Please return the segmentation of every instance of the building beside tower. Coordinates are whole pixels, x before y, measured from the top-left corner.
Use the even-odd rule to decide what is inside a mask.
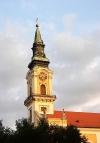
[[[29,70],[27,73],[26,77],[27,83],[27,98],[24,102],[24,104],[27,108],[28,112],[28,117],[37,127],[40,118],[45,117],[47,117],[49,122],[49,123],[53,124],[55,123],[61,126],[65,126],[64,127],[71,124],[77,126],[80,130],[82,134],[87,136],[89,139],[88,143],[100,143],[100,113],[92,113],[78,112],[64,111],[64,109],[61,111],[55,111],[54,108],[54,102],[56,99],[56,95],[53,95],[52,88],[52,79],[53,71],[49,69],[49,64],[50,62],[48,58],[47,58],[44,50],[45,46],[41,37],[41,35],[39,30],[39,26],[40,25],[36,24],[36,29],[34,41],[32,49],[33,55],[31,59],[31,61],[28,66]]]

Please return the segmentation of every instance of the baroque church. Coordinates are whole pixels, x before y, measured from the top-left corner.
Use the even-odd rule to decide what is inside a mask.
[[[71,124],[77,126],[81,133],[87,137],[88,138],[88,142],[86,143],[100,143],[100,113],[96,113],[78,112],[68,111],[64,111],[64,109],[61,111],[54,110],[54,103],[56,99],[57,99],[55,95],[53,95],[52,88],[52,79],[53,71],[49,69],[49,65],[50,61],[49,60],[46,56],[45,51],[44,52],[45,45],[42,40],[38,24],[36,24],[36,29],[34,41],[32,49],[33,54],[31,58],[31,61],[28,66],[29,70],[26,75],[27,85],[27,98],[24,102],[24,104],[27,108],[28,114],[28,118],[30,118],[31,122],[35,122],[33,123],[37,126],[40,118],[44,117],[48,118],[49,123],[52,124],[57,124],[64,127]]]

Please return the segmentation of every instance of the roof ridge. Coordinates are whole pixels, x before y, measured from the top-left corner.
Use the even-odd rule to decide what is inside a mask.
[[[86,112],[82,111],[84,112],[76,111],[66,111],[65,109],[65,112],[69,112],[73,113],[71,112],[78,113],[83,113],[96,114],[100,114],[100,113],[96,112]],[[62,110],[53,110],[55,111],[62,112]]]

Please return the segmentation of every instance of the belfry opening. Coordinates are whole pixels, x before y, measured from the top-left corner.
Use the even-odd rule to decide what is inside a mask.
[[[42,95],[46,95],[46,87],[43,83],[41,86],[40,84],[41,94]]]

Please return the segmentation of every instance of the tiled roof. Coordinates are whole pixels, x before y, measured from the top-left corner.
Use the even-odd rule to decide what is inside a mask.
[[[76,126],[79,127],[83,127],[96,128],[100,128],[100,113],[92,113],[88,112],[90,113],[86,112],[79,112],[65,111],[67,122],[68,126],[69,125],[71,124]],[[62,111],[54,111],[54,114],[47,114],[47,118],[60,118],[61,120],[62,116]]]

